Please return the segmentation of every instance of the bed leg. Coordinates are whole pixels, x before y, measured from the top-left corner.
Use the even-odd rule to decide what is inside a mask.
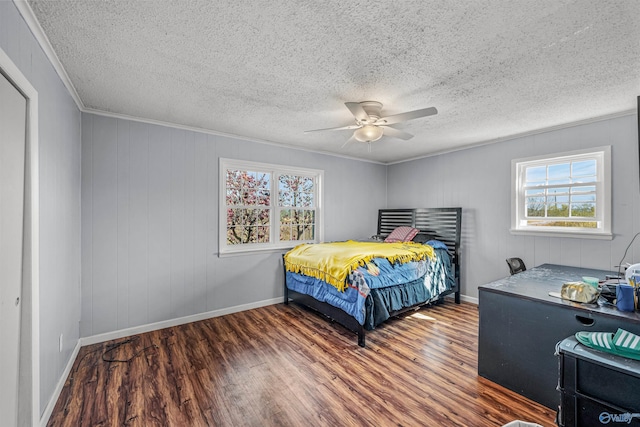
[[[358,344],[359,346],[364,348],[365,346],[365,332],[363,328],[361,327],[357,333],[358,335]]]
[[[455,292],[454,296],[455,298],[455,302],[456,304],[460,304],[460,291],[456,291],[458,292]]]
[[[284,294],[284,304],[287,305],[289,304],[289,297],[288,288],[286,282],[286,269],[284,259],[284,253],[282,257],[283,261],[283,270],[284,276],[283,274]]]

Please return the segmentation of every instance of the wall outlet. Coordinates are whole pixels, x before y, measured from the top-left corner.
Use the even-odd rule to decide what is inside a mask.
[[[63,348],[63,334],[60,334],[59,339],[59,352],[62,352]]]

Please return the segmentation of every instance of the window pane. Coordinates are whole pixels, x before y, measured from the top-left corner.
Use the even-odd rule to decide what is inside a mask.
[[[546,166],[539,166],[535,167],[526,167],[525,177],[527,185],[543,185],[546,181]]]
[[[256,201],[258,205],[269,206],[270,204],[270,191],[268,190],[258,190],[256,194],[257,201],[256,199]]]
[[[238,205],[242,204],[241,190],[240,189],[232,188],[227,188],[226,195],[226,202],[227,206],[234,205]]]
[[[569,217],[569,204],[553,203],[549,203],[547,210],[547,217]]]
[[[594,194],[584,194],[580,195],[573,195],[571,198],[572,203],[584,203],[586,202],[595,203],[596,199],[596,195]]]
[[[544,189],[540,188],[541,189],[530,189],[525,191],[525,196],[529,197],[536,196],[544,196]]]
[[[288,209],[280,210],[280,233],[279,238],[281,241],[290,240],[294,241],[299,240],[315,240],[315,210],[310,210],[298,209],[292,210]]]
[[[226,174],[226,205],[270,205],[270,175],[269,173],[229,169]]]
[[[315,238],[314,233],[315,227],[313,226],[308,225],[304,227],[304,231],[302,236],[302,240],[312,240]]]
[[[549,195],[546,200],[548,204],[560,203],[561,204],[568,204],[569,200],[569,196],[567,195]]]
[[[594,186],[578,186],[576,187],[572,187],[571,189],[571,193],[573,194],[580,193],[591,192],[595,193],[596,191],[596,187]]]
[[[240,208],[236,209],[227,209],[227,244],[254,243],[258,241],[259,229],[258,225],[269,225],[270,209],[245,209]]]
[[[595,203],[572,203],[571,207],[572,211],[572,216],[577,217],[595,217]]]
[[[257,224],[262,225],[269,225],[270,223],[270,212],[272,212],[268,209],[257,209],[256,212]]]
[[[270,239],[270,227],[268,226],[259,226],[258,229],[258,236],[257,241],[260,243],[268,243]]]
[[[314,197],[313,193],[305,192],[297,192],[296,195],[293,206],[304,207],[313,207],[313,203]]]
[[[562,164],[548,165],[548,181],[567,180],[570,178],[570,163],[564,163]]]
[[[528,197],[526,204],[527,216],[540,217],[544,217],[545,213],[544,197]]]
[[[561,187],[559,188],[549,188],[547,191],[548,195],[552,196],[557,195],[564,194],[568,194],[569,192],[569,188],[567,187]]]
[[[282,241],[288,241],[292,240],[291,237],[291,226],[288,224],[282,224],[280,225],[279,240]]]
[[[227,170],[226,179],[226,187],[228,188],[241,189],[243,181],[242,176],[243,176],[243,172],[239,170]]]
[[[304,212],[304,216],[303,223],[308,225],[316,223],[315,222],[315,211],[311,210],[307,210],[305,211]]]
[[[572,163],[572,177],[587,177],[596,176],[596,160],[586,160],[584,161],[577,161]]]
[[[227,209],[227,226],[230,226],[241,223],[239,218],[242,214],[242,209]]]
[[[314,203],[315,193],[314,179],[309,177],[292,175],[280,175],[278,179],[278,200],[279,206],[297,206],[312,207]]]
[[[250,227],[242,226],[237,226],[235,227],[229,227],[227,233],[227,240],[228,244],[238,244],[247,243],[249,239],[250,233]]]
[[[244,189],[242,193],[242,204],[247,205],[256,205],[257,203],[257,195],[256,190],[252,189]]]

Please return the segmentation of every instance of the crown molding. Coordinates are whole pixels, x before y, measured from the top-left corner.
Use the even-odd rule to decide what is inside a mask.
[[[386,163],[379,161],[338,154],[333,152],[311,149],[272,141],[263,139],[221,132],[209,129],[190,126],[133,116],[123,114],[88,108],[80,110],[84,113],[125,120],[144,123],[154,125],[212,135],[268,145],[276,147],[296,150],[346,159],[375,164],[385,165]]]
[[[589,118],[574,122],[565,123],[544,128],[524,132],[493,139],[481,141],[447,150],[442,150],[429,154],[401,160],[385,163],[387,165],[393,165],[441,155],[497,143],[540,134],[602,121],[628,116],[637,114],[635,109],[631,109],[596,117]]]
[[[84,105],[69,77],[53,48],[49,40],[30,6],[26,0],[13,0],[16,7],[47,57],[64,85],[81,112],[85,110]]]

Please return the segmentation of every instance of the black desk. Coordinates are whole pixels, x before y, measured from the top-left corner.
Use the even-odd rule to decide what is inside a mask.
[[[563,283],[570,281],[580,281],[583,276],[604,278],[606,274],[615,274],[607,271],[545,264],[521,273],[479,287],[479,333],[478,374],[486,378],[553,409],[557,409],[560,402],[560,395],[558,391],[558,360],[554,353],[557,343],[579,331],[607,331],[614,332],[620,327],[640,335],[640,313],[621,312],[614,308],[600,307],[594,304],[580,304],[562,300],[548,295],[550,291],[559,292]]]

